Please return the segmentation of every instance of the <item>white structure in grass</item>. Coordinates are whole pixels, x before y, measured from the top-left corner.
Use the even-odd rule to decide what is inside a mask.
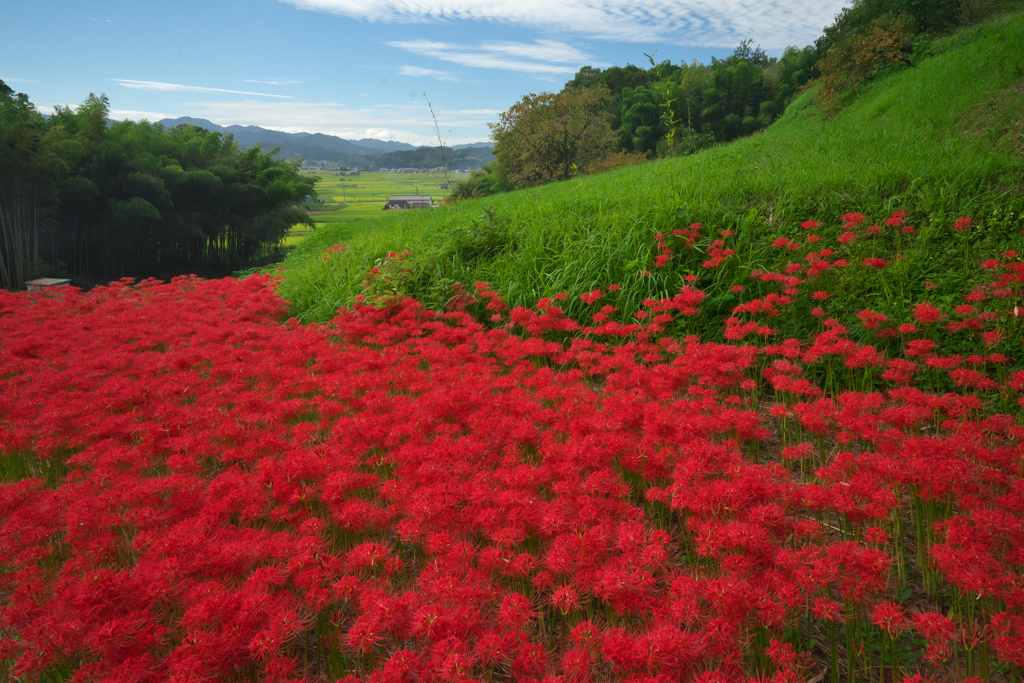
[[[385,210],[430,208],[432,205],[431,199],[429,195],[390,195]]]

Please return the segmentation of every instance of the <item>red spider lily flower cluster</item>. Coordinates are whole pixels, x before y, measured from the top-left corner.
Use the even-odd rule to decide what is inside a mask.
[[[635,321],[617,321],[620,286],[548,296],[527,307],[510,305],[486,282],[455,286],[443,312],[388,293],[408,267],[403,254],[389,253],[369,277],[365,298],[324,326],[285,322],[274,278],[120,282],[88,292],[0,294],[0,655],[15,676],[140,681],[230,680],[457,681],[805,681],[824,664],[851,680],[1000,679],[1024,665],[1024,402],[1024,371],[1013,357],[1020,335],[1012,309],[1024,290],[1024,272],[1014,254],[980,268],[964,303],[936,305],[921,290],[907,315],[823,310],[835,301],[822,276],[843,261],[824,249],[777,273],[752,271],[752,284],[720,283],[731,296],[745,295],[724,320],[726,344],[668,332],[699,321],[710,297],[693,276],[663,299],[646,299]],[[787,338],[768,324],[810,312],[817,317],[807,338]],[[558,303],[577,297],[591,306],[589,322],[569,319]],[[695,247],[699,226],[675,234]],[[845,215],[847,229],[866,221],[859,213]],[[721,237],[712,258],[731,258]],[[926,609],[907,606],[905,586]]]
[[[328,261],[331,255],[335,253],[342,254],[348,249],[349,245],[346,243],[342,244],[336,244],[329,247],[324,250],[322,257],[324,261]]]

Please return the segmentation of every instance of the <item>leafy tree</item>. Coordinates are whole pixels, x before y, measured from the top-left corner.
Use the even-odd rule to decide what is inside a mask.
[[[888,17],[893,18],[904,14],[908,21],[908,28],[915,33],[943,31],[954,26],[959,22],[964,11],[964,0],[853,0],[851,6],[843,8],[835,17],[832,24],[824,28],[822,36],[815,42],[820,57],[825,57],[829,50],[852,40],[854,36],[866,34],[874,21]]]
[[[54,137],[47,134],[47,124],[35,110],[24,93],[16,93],[0,80],[0,287],[14,288],[33,274],[37,263],[41,260],[41,237],[45,236],[56,200],[57,184],[63,166],[53,149]]]
[[[619,134],[620,148],[627,150],[647,151],[656,150],[658,155],[689,154],[716,142],[723,142],[767,126],[780,116],[801,87],[816,75],[817,52],[814,47],[787,48],[781,58],[769,57],[749,39],[741,42],[731,55],[723,59],[713,58],[710,65],[696,63],[674,65],[667,62],[655,63],[652,55],[647,55],[652,67],[645,72],[637,68],[600,70],[590,67],[581,70],[566,87],[584,83],[608,85],[612,95],[607,109],[613,126]],[[653,94],[653,101],[661,110],[657,125],[652,124],[653,113],[646,92]],[[621,85],[625,73],[631,82],[643,81],[643,85]]]
[[[108,124],[108,99],[91,94],[78,108],[57,107],[49,122],[37,114],[26,96],[0,89],[0,237],[0,285],[15,289],[31,275],[69,274],[87,282],[101,282],[120,277],[166,277],[187,272],[214,275],[227,273],[269,253],[295,223],[310,221],[294,204],[314,189],[315,179],[300,177],[295,163],[282,163],[256,146],[241,153],[231,137],[186,124],[169,130],[146,122]]]
[[[750,47],[753,43],[753,39],[747,39],[742,41],[738,47],[734,50],[732,57],[737,60],[746,62],[757,67],[767,67],[771,62],[771,60],[759,45],[755,48]]]
[[[748,107],[755,96],[755,70],[747,61],[740,61],[732,68],[731,103],[733,111],[742,112]]]
[[[661,129],[662,109],[656,101],[654,93],[647,87],[642,86],[635,88],[622,88],[622,105],[623,111],[618,131],[621,148],[628,152],[636,152],[644,154],[655,150],[662,135]]]
[[[613,131],[621,127],[621,116],[623,111],[621,93],[626,88],[636,88],[646,86],[656,79],[656,75],[648,70],[628,63],[625,67],[613,66],[603,70],[588,66],[582,67],[575,77],[564,86],[563,90],[606,86],[612,95],[605,109],[610,114],[609,123]]]
[[[855,93],[861,85],[875,77],[883,69],[897,63],[911,64],[908,56],[912,48],[913,30],[913,18],[906,14],[895,16],[888,14],[881,18],[873,20],[864,33],[851,36],[830,49],[824,59],[819,63],[821,87],[817,95],[820,107],[833,112],[840,108],[840,96],[851,88]]]
[[[565,89],[560,93],[529,94],[499,116],[499,122],[491,125],[491,136],[495,143],[495,155],[507,169],[508,182],[513,188],[526,187],[556,180],[565,180],[603,158],[615,148],[615,136],[610,126],[605,108],[611,96],[606,87]]]

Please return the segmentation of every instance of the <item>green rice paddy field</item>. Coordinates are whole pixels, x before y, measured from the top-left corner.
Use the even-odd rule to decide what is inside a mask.
[[[448,193],[439,186],[445,183],[444,175],[428,173],[415,174],[363,173],[358,176],[339,176],[333,171],[302,171],[302,175],[320,177],[317,187],[319,198],[325,201],[321,214],[318,210],[311,216],[316,223],[344,222],[383,215],[382,210],[389,195],[400,194],[428,194],[436,202],[441,202]],[[450,173],[449,177],[453,183],[458,176]]]

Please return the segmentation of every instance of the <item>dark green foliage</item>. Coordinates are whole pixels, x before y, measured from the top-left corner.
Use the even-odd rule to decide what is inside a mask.
[[[499,159],[484,165],[480,170],[456,182],[450,191],[450,197],[452,201],[483,197],[507,191],[511,188],[508,186],[506,169]]]
[[[823,57],[828,50],[841,45],[854,36],[864,34],[875,20],[890,15],[894,17],[905,15],[911,17],[914,30],[918,33],[930,33],[948,30],[955,26],[964,18],[965,6],[964,0],[854,0],[850,7],[845,7],[836,16],[833,24],[823,29],[823,35],[815,42],[819,57]]]
[[[692,153],[714,142],[725,142],[768,126],[779,117],[803,85],[816,76],[817,50],[809,46],[802,49],[788,47],[781,58],[770,57],[750,40],[745,40],[725,59],[712,58],[710,65],[696,63],[675,65],[665,60],[647,70],[631,65],[603,70],[588,66],[581,69],[565,87],[606,85],[611,93],[608,109],[611,126],[619,133],[621,149],[657,156]]]
[[[660,137],[661,109],[656,101],[654,93],[644,85],[636,88],[625,87],[622,91],[622,111],[621,124],[617,131],[620,135],[622,150],[645,153],[655,150]]]
[[[107,97],[91,95],[76,110],[58,106],[48,122],[38,115],[25,95],[14,96],[0,88],[0,231],[0,285],[18,289],[27,278],[68,274],[84,284],[104,282],[120,277],[167,277],[183,273],[226,274],[270,253],[292,225],[309,219],[293,205],[314,191],[314,179],[300,177],[294,164],[281,163],[257,147],[240,152],[231,137],[186,124],[167,130],[158,124],[125,122],[107,126]]]

